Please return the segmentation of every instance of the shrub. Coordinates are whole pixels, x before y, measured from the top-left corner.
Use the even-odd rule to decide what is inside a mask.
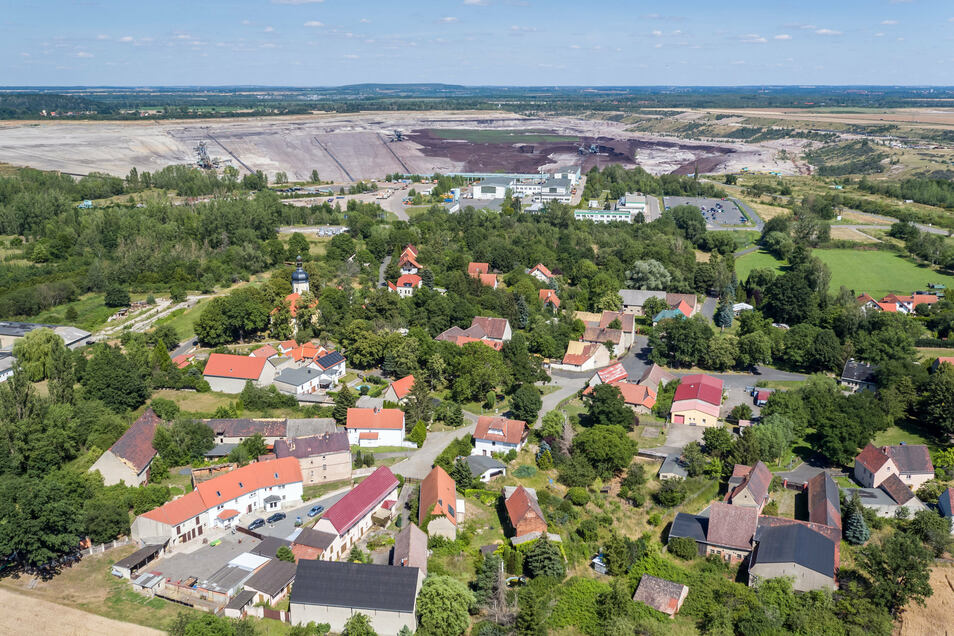
[[[698,547],[695,541],[689,537],[676,537],[669,540],[668,545],[668,551],[676,557],[686,560],[690,560],[698,556]]]
[[[652,526],[659,526],[662,520],[660,513],[656,512],[648,517],[647,523]]]
[[[533,466],[529,465],[521,465],[512,472],[515,477],[526,479],[534,476],[537,472],[537,468]]]
[[[577,506],[583,506],[588,503],[590,498],[588,493],[584,487],[572,487],[568,490],[567,499]]]
[[[687,490],[685,482],[682,479],[674,478],[662,482],[660,489],[654,494],[654,498],[657,503],[663,506],[671,508],[678,505],[684,501],[687,495]]]

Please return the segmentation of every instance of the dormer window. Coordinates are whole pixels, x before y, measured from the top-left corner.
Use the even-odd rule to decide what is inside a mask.
[[[238,484],[240,488],[244,488],[244,486],[242,482],[240,481]]]
[[[277,479],[279,478],[279,476],[277,472],[274,473],[274,478]]]
[[[217,496],[221,497],[221,493],[220,491],[216,491]]]

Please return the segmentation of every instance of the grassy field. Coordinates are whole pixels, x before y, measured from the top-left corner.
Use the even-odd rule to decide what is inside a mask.
[[[879,298],[889,293],[910,293],[915,290],[926,289],[929,282],[942,282],[949,287],[954,285],[954,277],[936,272],[927,267],[919,266],[891,252],[841,249],[818,249],[811,253],[827,264],[831,272],[830,291],[837,291],[840,286],[845,286],[859,294],[865,292]],[[752,270],[758,268],[769,268],[782,273],[785,264],[766,252],[759,251],[736,259],[736,271],[740,280],[745,280]]]
[[[239,395],[214,392],[199,393],[194,391],[184,391],[165,389],[156,392],[152,398],[162,398],[174,401],[182,411],[203,414],[212,414],[220,406],[225,406],[238,401]],[[300,412],[295,408],[278,408],[265,411],[252,411],[247,409],[242,413],[243,417],[300,417]]]
[[[167,316],[156,321],[156,326],[163,324],[167,324],[173,327],[180,338],[185,339],[191,338],[195,335],[194,324],[200,315],[205,306],[210,302],[210,298],[198,300],[195,306],[188,309],[180,309],[173,312]]]
[[[898,445],[903,442],[907,444],[922,444],[927,445],[932,448],[936,446],[931,440],[924,436],[917,430],[907,427],[892,426],[885,431],[878,434],[875,438],[872,443],[877,446],[890,445]]]
[[[31,321],[48,324],[66,324],[76,326],[89,331],[93,331],[105,325],[108,319],[117,309],[104,306],[104,294],[86,294],[74,302],[56,306],[31,318]],[[76,310],[77,318],[71,321],[66,319],[65,315],[68,307],[72,307]]]
[[[950,348],[917,348],[917,355],[920,360],[925,361],[941,357],[950,357],[954,356],[954,349]]]
[[[430,129],[431,134],[442,139],[463,140],[473,143],[530,143],[553,142],[578,141],[579,137],[561,135],[539,130],[485,130],[463,129]]]

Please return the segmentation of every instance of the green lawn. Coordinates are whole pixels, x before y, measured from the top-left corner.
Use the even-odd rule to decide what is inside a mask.
[[[32,321],[47,324],[63,324],[76,326],[92,332],[106,324],[107,320],[118,309],[105,306],[103,294],[88,294],[73,302],[57,306],[30,318]],[[78,317],[74,320],[67,320],[65,316],[68,307],[74,307]]]
[[[916,290],[926,289],[929,282],[941,282],[950,287],[954,284],[954,276],[944,275],[924,266],[919,266],[891,252],[871,250],[831,249],[818,249],[811,253],[827,264],[831,272],[830,291],[835,292],[842,286],[854,290],[856,294],[866,292],[877,298],[890,293],[901,293],[908,294]],[[775,259],[772,255],[761,251],[743,256],[736,260],[736,271],[740,280],[745,280],[752,269],[767,268],[783,271],[784,263]]]
[[[925,437],[918,431],[909,427],[903,428],[896,426],[892,426],[885,431],[877,434],[872,443],[877,446],[892,445],[898,445],[903,442],[907,444],[922,444],[927,445],[933,448],[935,445],[932,441]]]
[[[180,338],[187,339],[195,335],[194,328],[194,323],[198,318],[205,306],[211,299],[207,298],[198,301],[196,305],[188,309],[180,309],[157,321],[155,325],[163,324],[167,324],[173,327]]]

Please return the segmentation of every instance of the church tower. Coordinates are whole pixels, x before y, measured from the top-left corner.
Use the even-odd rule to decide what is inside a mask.
[[[309,276],[302,266],[302,260],[300,254],[297,258],[297,269],[293,272],[291,282],[292,280],[293,293],[300,294],[309,291]]]

